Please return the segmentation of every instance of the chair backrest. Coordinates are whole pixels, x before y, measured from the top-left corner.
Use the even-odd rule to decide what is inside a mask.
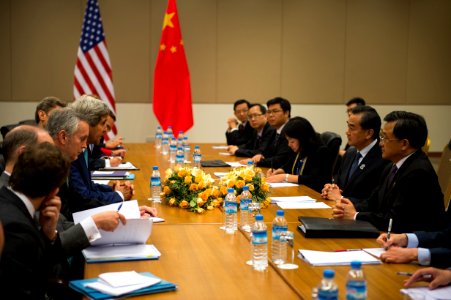
[[[5,125],[0,128],[0,131],[2,135],[3,139],[4,139],[7,133],[14,128],[20,125],[30,125],[35,126],[37,125],[35,120],[33,119],[26,119],[28,120],[23,120],[17,123],[13,124]]]
[[[448,207],[448,203],[450,199],[451,195],[451,140],[450,143],[444,147],[441,158],[437,173],[439,181],[443,194],[444,194],[445,208]]]
[[[337,165],[337,161],[339,153],[339,151],[342,141],[341,136],[336,133],[328,131],[327,131],[320,134],[320,137],[324,145],[326,145],[329,150],[332,154],[334,158],[332,169],[332,172],[331,176],[334,176],[338,170]]]

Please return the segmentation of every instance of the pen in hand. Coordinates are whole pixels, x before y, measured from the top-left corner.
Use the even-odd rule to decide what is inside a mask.
[[[390,238],[390,236],[392,228],[393,219],[391,218],[390,218],[388,227],[387,236],[387,242]]]
[[[397,275],[406,276],[411,276],[414,274],[410,272],[406,272],[400,271],[396,273]],[[433,278],[432,277],[432,275],[430,274],[426,274],[422,276],[422,278],[427,279]]]
[[[117,212],[119,212],[124,202],[121,202],[117,210]]]

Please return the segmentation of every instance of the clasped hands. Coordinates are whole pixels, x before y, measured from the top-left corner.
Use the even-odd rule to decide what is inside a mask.
[[[126,182],[122,183],[119,181],[115,181],[112,186],[114,191],[118,191],[122,193],[124,198],[124,200],[130,200],[134,194],[134,188],[133,183],[132,185],[130,181],[124,181]]]

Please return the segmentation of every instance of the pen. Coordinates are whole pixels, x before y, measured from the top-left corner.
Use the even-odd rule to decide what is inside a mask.
[[[387,242],[390,238],[390,235],[392,228],[393,219],[391,218],[390,218],[388,227],[387,238]]]
[[[410,272],[406,272],[400,271],[396,273],[397,275],[406,276],[411,276],[414,274]],[[424,274],[422,277],[426,279],[428,279],[432,278],[432,275],[430,274]]]
[[[121,202],[117,210],[117,212],[119,212],[123,204],[123,202]]]
[[[338,249],[334,251],[337,252],[346,252],[355,251],[359,251],[363,249]]]

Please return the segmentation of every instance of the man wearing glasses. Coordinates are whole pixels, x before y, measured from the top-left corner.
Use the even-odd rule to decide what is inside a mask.
[[[358,212],[349,199],[344,198],[338,201],[333,210],[333,217],[341,219],[352,219],[369,221],[380,230],[387,230],[391,218],[393,221],[392,232],[432,231],[442,229],[446,224],[443,196],[439,185],[437,176],[428,158],[421,149],[427,139],[428,131],[424,118],[418,114],[402,111],[395,111],[388,114],[384,119],[384,123],[380,135],[380,144],[383,158],[392,162],[381,173],[379,185],[366,202],[367,206],[362,205]]]
[[[291,117],[291,105],[289,101],[281,97],[277,97],[267,101],[267,105],[268,109],[266,113],[267,120],[270,126],[275,129],[268,148],[263,153],[252,156],[253,163],[261,167],[269,167],[275,169],[282,167],[291,155],[293,151],[288,147],[288,143],[283,130],[285,125]],[[246,163],[243,159],[242,163]]]
[[[248,121],[248,112],[250,103],[244,99],[239,99],[234,104],[234,116],[227,119],[228,128],[226,132],[227,145],[240,145],[244,144],[249,141],[252,137],[253,129]]]
[[[250,124],[254,131],[251,139],[244,144],[239,146],[235,145],[228,146],[228,152],[233,155],[241,157],[252,157],[258,154],[264,153],[268,147],[272,139],[275,130],[268,124],[266,116],[266,107],[260,104],[252,104],[249,108],[248,115],[248,119]]]

